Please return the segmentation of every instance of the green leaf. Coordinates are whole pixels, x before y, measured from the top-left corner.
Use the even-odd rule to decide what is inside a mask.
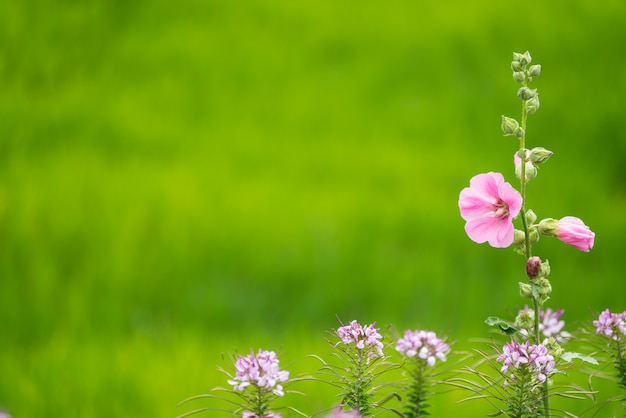
[[[507,335],[512,335],[519,331],[508,322],[500,318],[491,316],[484,320],[486,324],[490,326],[496,326],[503,332]]]
[[[566,352],[561,355],[562,359],[568,362],[570,362],[574,359],[578,359],[592,364],[597,365],[599,364],[597,360],[591,356],[578,353],[574,352]]]

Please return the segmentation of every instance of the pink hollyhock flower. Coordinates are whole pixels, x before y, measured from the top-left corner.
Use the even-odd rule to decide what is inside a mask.
[[[541,221],[538,226],[539,231],[543,234],[553,236],[566,243],[582,251],[588,252],[593,247],[595,235],[583,221],[578,218],[571,216],[567,216],[559,220],[549,218]]]
[[[465,231],[472,240],[478,243],[488,242],[492,247],[503,248],[510,246],[514,239],[514,229],[512,221],[520,212],[522,205],[522,196],[510,184],[504,181],[503,174],[490,172],[474,176],[470,181],[470,187],[461,191],[458,202],[461,216],[466,222]]]

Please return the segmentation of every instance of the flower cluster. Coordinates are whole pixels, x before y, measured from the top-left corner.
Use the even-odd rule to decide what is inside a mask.
[[[246,411],[242,413],[242,418],[282,418],[282,415],[278,413],[271,412],[263,416],[262,417],[250,411]]]
[[[593,324],[596,328],[596,334],[602,334],[611,339],[615,340],[619,340],[623,338],[622,335],[626,337],[626,311],[619,313],[612,313],[608,308],[599,315],[598,319],[593,321]]]
[[[338,328],[336,332],[344,344],[354,344],[358,349],[362,350],[366,348],[374,348],[376,351],[369,351],[368,356],[373,358],[378,357],[383,357],[383,343],[381,342],[382,336],[379,332],[379,328],[375,328],[375,323],[362,327],[355,319],[348,325]]]
[[[539,382],[545,382],[547,378],[554,372],[555,364],[554,357],[548,353],[547,348],[542,344],[536,345],[532,345],[527,341],[521,344],[514,340],[510,343],[506,343],[503,348],[503,353],[497,357],[497,361],[502,361],[503,365],[501,369],[502,374],[506,374],[510,367],[517,369],[518,372],[511,372],[510,377],[512,381],[516,380],[516,374],[523,374],[530,371]]]
[[[269,351],[259,349],[256,357],[252,351],[246,356],[241,356],[235,361],[236,374],[235,378],[228,380],[229,384],[233,385],[235,391],[243,391],[250,385],[270,391],[277,396],[284,396],[283,386],[279,384],[288,380],[289,376],[289,372],[279,370],[279,361],[275,352]]]
[[[554,311],[550,308],[544,309],[546,310],[540,309],[539,314],[539,330],[542,335],[547,338],[553,337],[557,342],[562,344],[567,342],[571,338],[571,334],[568,332],[563,330],[565,323],[561,318],[564,312],[564,309]],[[533,328],[535,318],[534,311],[527,306],[519,312],[515,322],[517,326],[521,327],[520,333],[526,337],[528,337],[528,330]]]
[[[396,350],[408,357],[418,357],[426,361],[427,366],[433,366],[436,362],[436,358],[445,363],[447,359],[446,355],[449,350],[449,345],[445,343],[442,339],[438,338],[435,332],[419,330],[414,331],[406,330],[403,337],[397,341]]]
[[[361,415],[357,412],[352,410],[346,411],[345,411],[340,407],[338,407],[330,414],[325,417],[328,418],[361,418]]]

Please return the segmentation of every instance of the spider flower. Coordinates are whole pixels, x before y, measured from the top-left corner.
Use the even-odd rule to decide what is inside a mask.
[[[262,417],[250,411],[244,411],[242,414],[242,418],[282,418],[281,414],[277,413],[270,412],[265,415],[262,416]]]
[[[620,334],[626,336],[626,311],[619,313],[612,313],[608,308],[599,315],[598,319],[593,321],[593,324],[596,328],[596,334],[603,334],[608,338],[615,340],[618,340],[622,338]]]
[[[458,203],[462,219],[466,221],[465,230],[470,239],[478,243],[488,242],[492,247],[505,248],[511,245],[514,239],[514,229],[512,221],[520,212],[522,205],[522,197],[509,183],[505,182],[502,173],[489,172],[474,176],[470,181],[470,187],[463,189],[460,194]]]
[[[550,307],[545,310],[540,310],[539,315],[539,331],[545,338],[553,337],[557,342],[562,344],[567,342],[571,338],[571,334],[568,332],[563,330],[565,323],[561,318],[564,312],[564,309],[553,311]],[[529,329],[534,324],[534,311],[527,306],[519,312],[518,318],[531,318]],[[515,323],[523,327],[519,332],[526,337],[528,337],[528,332],[523,323],[519,323],[517,318]]]
[[[362,327],[355,319],[348,325],[338,328],[336,332],[344,344],[354,344],[359,350],[374,348],[377,352],[370,351],[367,356],[374,357],[383,357],[383,343],[381,342],[382,336],[379,332],[379,328],[375,328],[375,323]]]
[[[342,407],[338,407],[330,414],[325,417],[328,418],[361,418],[361,416],[358,412],[351,410],[347,411],[343,411]]]
[[[252,351],[246,356],[241,356],[235,361],[236,374],[234,379],[227,380],[229,384],[233,385],[235,391],[243,391],[250,385],[271,391],[277,396],[283,396],[284,392],[281,383],[287,381],[289,377],[289,372],[279,370],[279,360],[274,352],[259,349],[256,357]]]
[[[521,344],[514,340],[510,343],[506,343],[503,348],[503,353],[496,358],[498,362],[502,361],[503,365],[501,369],[501,374],[506,374],[511,368],[516,370],[510,371],[510,380],[515,381],[519,376],[523,376],[530,372],[533,377],[540,382],[545,382],[547,378],[554,372],[555,364],[554,357],[548,353],[547,349],[543,344],[535,345],[530,345],[528,341]]]
[[[408,357],[418,357],[426,361],[428,366],[433,366],[438,359],[444,363],[447,359],[446,354],[449,350],[449,346],[442,339],[438,338],[434,332],[420,330],[414,331],[406,330],[403,337],[397,341],[396,350]]]

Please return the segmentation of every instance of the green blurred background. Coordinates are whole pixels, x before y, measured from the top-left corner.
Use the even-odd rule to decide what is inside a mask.
[[[489,315],[508,316],[525,302],[518,297],[517,282],[524,277],[524,259],[510,251],[474,244],[465,235],[457,206],[458,193],[477,172],[500,171],[513,183],[512,158],[517,142],[500,134],[500,115],[518,117],[521,108],[509,68],[512,52],[529,50],[544,72],[534,83],[541,95],[541,110],[529,119],[528,145],[550,148],[556,153],[529,188],[528,205],[541,217],[580,216],[596,233],[596,246],[589,255],[547,238],[536,245],[536,253],[552,262],[554,294],[549,306],[566,309],[565,318],[573,329],[603,309],[626,310],[623,245],[626,228],[626,135],[624,131],[626,86],[626,3],[622,0],[497,2],[337,1],[303,2],[284,0],[81,1],[4,0],[0,7],[0,404],[15,417],[172,417],[202,403],[177,408],[178,401],[226,383],[214,367],[229,364],[221,354],[261,347],[281,352],[282,363],[294,375],[316,369],[306,354],[329,355],[324,332],[351,318],[401,329],[423,327],[447,334],[462,348],[470,338],[488,335],[483,320]],[[479,402],[459,406],[444,397],[432,402],[437,416],[479,416],[493,410]],[[289,401],[310,414],[333,404],[332,391],[313,385],[307,397]]]

